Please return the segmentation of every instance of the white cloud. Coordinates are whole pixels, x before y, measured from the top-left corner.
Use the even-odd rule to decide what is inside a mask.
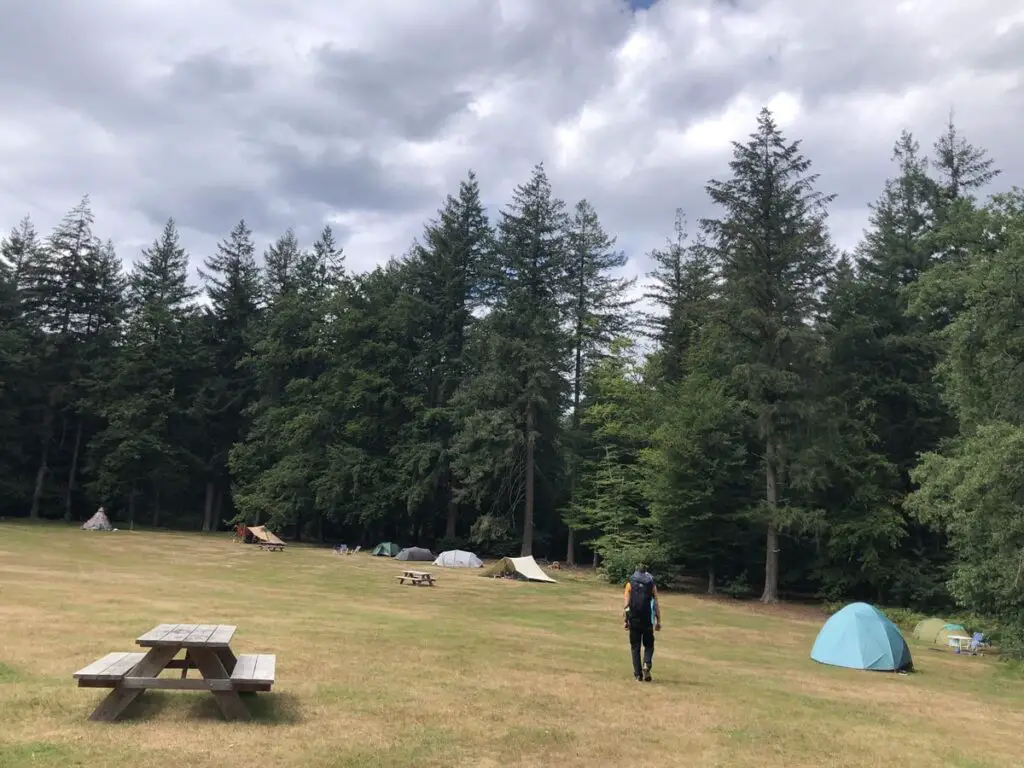
[[[478,172],[486,202],[500,204],[538,161],[545,160],[556,189],[568,202],[588,197],[629,256],[631,275],[648,271],[643,253],[665,242],[676,207],[686,208],[692,221],[709,212],[703,187],[709,177],[726,174],[731,142],[748,136],[760,107],[767,103],[790,138],[801,138],[826,191],[838,193],[832,225],[840,246],[853,246],[889,168],[890,147],[902,128],[912,129],[927,149],[953,106],[967,138],[991,151],[1009,184],[1024,177],[1018,125],[1024,114],[1024,14],[1004,0],[816,3],[788,0],[731,3],[720,0],[660,0],[648,11],[630,15],[623,0],[447,0],[441,4],[413,0],[311,0],[299,5],[283,0],[148,0],[132,3],[99,0],[88,5],[56,0],[47,4],[21,3],[0,28],[0,168],[0,227],[31,213],[45,230],[86,191],[93,197],[99,232],[123,244],[127,260],[174,214],[198,262],[242,215],[266,242],[290,224],[309,240],[326,220],[337,223],[352,265],[364,268],[401,253],[470,167]]]

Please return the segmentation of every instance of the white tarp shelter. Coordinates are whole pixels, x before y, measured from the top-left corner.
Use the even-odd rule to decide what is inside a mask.
[[[479,568],[483,566],[483,561],[471,552],[460,550],[450,550],[441,553],[432,563],[436,566],[464,568]]]
[[[113,528],[104,510],[101,507],[92,517],[80,527],[84,530],[112,531]]]
[[[480,575],[496,577],[511,576],[531,581],[536,581],[550,583],[558,583],[542,570],[531,555],[517,558],[506,557],[496,562]]]

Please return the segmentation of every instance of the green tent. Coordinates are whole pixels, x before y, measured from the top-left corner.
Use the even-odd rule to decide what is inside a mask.
[[[921,621],[916,625],[913,631],[914,638],[929,643],[934,643],[939,632],[943,630],[947,622],[943,618],[932,617]]]
[[[371,554],[375,556],[393,557],[399,553],[400,547],[396,544],[392,542],[382,542],[375,547],[372,551]]]

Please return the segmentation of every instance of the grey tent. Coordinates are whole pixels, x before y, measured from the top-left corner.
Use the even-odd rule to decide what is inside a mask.
[[[84,530],[112,531],[113,528],[102,506],[92,517],[80,527]]]
[[[409,547],[401,550],[395,557],[395,559],[405,561],[433,561],[435,557],[433,553],[427,549],[416,547]]]
[[[397,544],[390,542],[383,542],[374,547],[371,554],[375,556],[390,557],[394,557],[400,550]]]

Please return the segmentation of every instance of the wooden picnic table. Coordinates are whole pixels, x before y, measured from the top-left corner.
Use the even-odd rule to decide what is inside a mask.
[[[145,653],[129,652],[113,652],[74,673],[79,687],[105,687],[113,689],[94,710],[89,719],[95,721],[115,721],[127,706],[149,689],[206,690],[213,694],[224,717],[229,720],[250,720],[251,714],[239,694],[270,690],[275,678],[276,657],[272,654],[244,654],[236,656],[229,646],[237,627],[230,625],[161,624],[135,639],[138,646],[149,649]],[[158,677],[166,669],[182,669],[180,677]],[[202,679],[187,679],[188,669],[198,669]],[[174,658],[182,651],[186,652],[183,658]]]
[[[407,581],[414,585],[427,585],[432,586],[436,583],[434,577],[428,572],[413,570],[405,570],[402,575],[397,577],[399,583],[403,584]]]

